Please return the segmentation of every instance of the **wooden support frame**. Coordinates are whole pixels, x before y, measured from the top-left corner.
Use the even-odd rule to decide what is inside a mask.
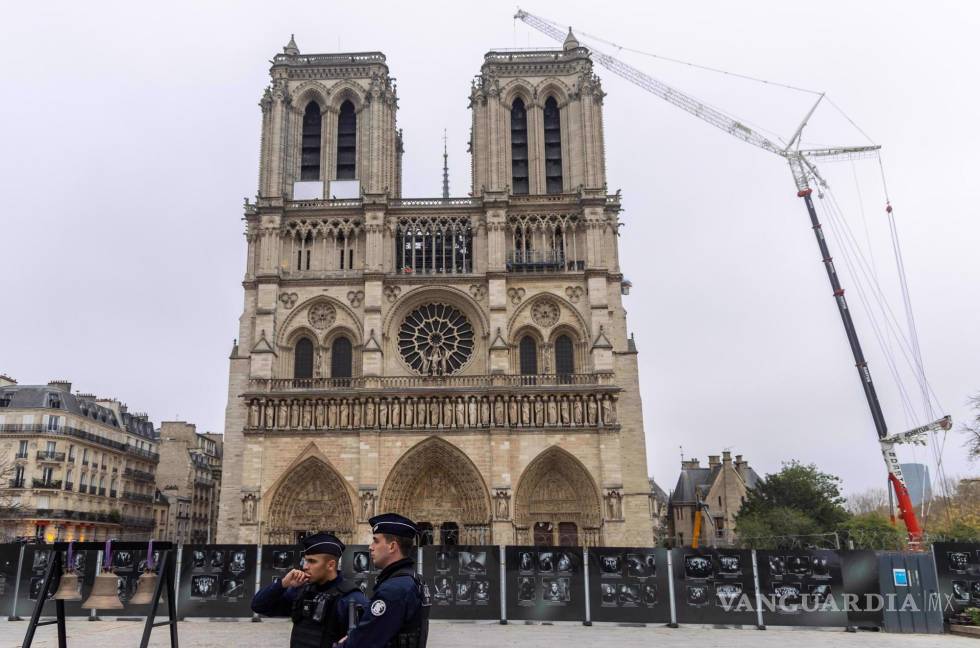
[[[170,648],[179,648],[178,641],[175,576],[176,568],[176,547],[170,542],[154,542],[154,550],[160,551],[160,559],[157,569],[158,576],[149,613],[146,618],[139,648],[147,648],[152,629],[159,626],[170,626]],[[48,599],[47,594],[52,588],[53,584],[60,581],[62,570],[62,552],[67,550],[69,543],[59,542],[40,550],[49,549],[53,554],[48,564],[38,598],[34,606],[22,646],[22,648],[30,648],[38,627],[57,624],[59,648],[67,648],[65,604],[64,600],[56,600],[56,619],[40,620],[44,606]],[[112,546],[113,550],[141,550],[147,547],[147,542],[114,542]],[[155,621],[161,597],[164,593],[165,587],[168,620],[160,622]],[[103,543],[73,543],[73,550],[81,551],[103,549]]]

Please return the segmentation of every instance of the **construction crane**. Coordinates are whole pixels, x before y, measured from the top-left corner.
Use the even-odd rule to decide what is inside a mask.
[[[789,165],[799,198],[803,199],[840,315],[878,437],[881,450],[888,472],[888,479],[895,493],[901,518],[906,525],[910,546],[920,545],[922,533],[894,447],[903,443],[924,443],[923,437],[930,432],[951,429],[951,418],[946,416],[934,422],[907,432],[890,436],[846,300],[812,198],[811,179],[821,188],[827,185],[814,164],[815,159],[831,161],[860,159],[876,156],[880,145],[800,149],[803,131],[824,96],[820,95],[785,146],[778,145],[746,125],[627,64],[590,46],[591,56],[598,64],[630,82],[739,139],[783,158]],[[514,17],[558,42],[572,36],[571,27],[567,34],[551,21],[519,9]]]

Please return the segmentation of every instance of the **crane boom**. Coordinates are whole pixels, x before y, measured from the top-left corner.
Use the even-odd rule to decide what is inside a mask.
[[[851,350],[879,440],[891,483],[898,499],[901,516],[907,527],[910,544],[918,545],[922,532],[912,506],[905,480],[893,447],[909,438],[919,438],[928,431],[950,428],[949,417],[905,433],[889,437],[886,424],[871,377],[835,267],[812,200],[809,179],[813,179],[821,186],[826,186],[812,159],[832,161],[861,159],[877,155],[878,145],[808,149],[799,149],[802,132],[822,99],[822,94],[808,112],[786,145],[781,147],[743,123],[700,101],[591,46],[591,56],[604,68],[710,124],[745,142],[784,158],[788,163],[800,198],[804,201]],[[518,8],[515,18],[559,42],[565,38],[566,34],[552,22]]]

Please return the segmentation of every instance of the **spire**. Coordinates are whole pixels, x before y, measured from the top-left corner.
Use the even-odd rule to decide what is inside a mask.
[[[569,51],[577,48],[581,46],[573,34],[571,26],[569,27],[569,31],[567,36],[563,43],[563,51]]]
[[[448,159],[446,129],[444,129],[444,153],[443,182],[442,195],[443,199],[448,199],[450,195],[449,192]]]
[[[286,55],[293,56],[299,55],[300,51],[295,41],[294,34],[291,34],[290,40],[287,44],[283,49],[283,51]]]

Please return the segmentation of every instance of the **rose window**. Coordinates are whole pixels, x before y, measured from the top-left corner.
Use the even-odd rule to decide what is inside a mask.
[[[474,347],[474,336],[472,325],[460,311],[446,304],[426,304],[411,312],[402,323],[398,335],[398,347],[404,361],[414,370],[422,375],[438,376],[456,373],[468,362],[472,355]]]

